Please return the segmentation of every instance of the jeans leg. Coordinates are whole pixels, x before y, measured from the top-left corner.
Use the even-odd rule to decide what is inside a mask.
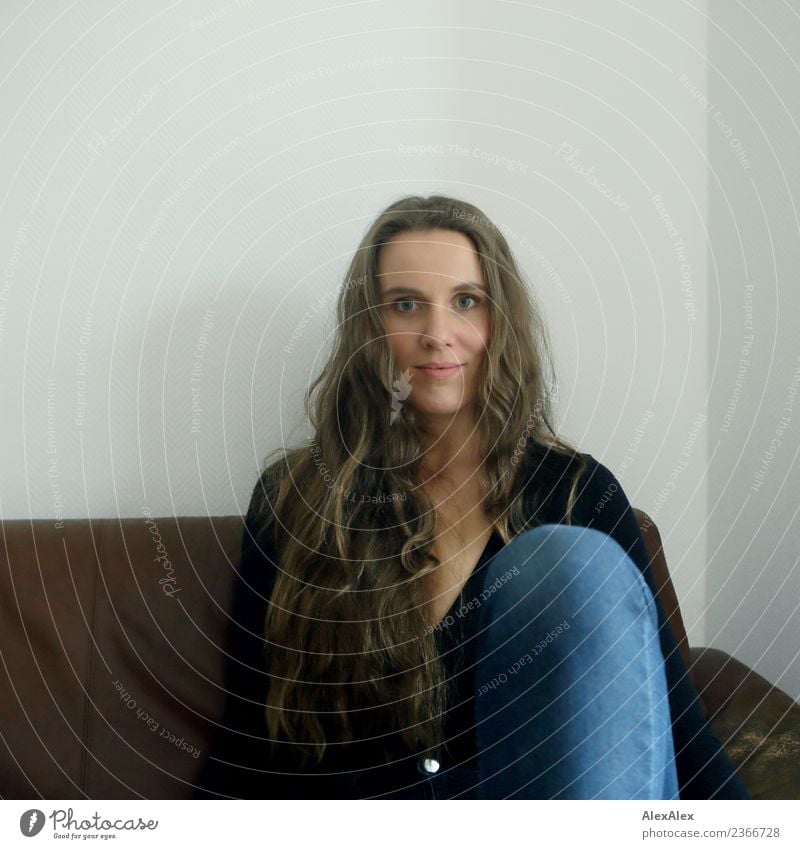
[[[664,661],[660,651],[655,601],[639,570],[615,540],[598,530],[562,525],[546,525],[519,534],[493,558],[483,584],[476,642],[475,711],[480,783],[476,794],[483,799],[679,799]]]

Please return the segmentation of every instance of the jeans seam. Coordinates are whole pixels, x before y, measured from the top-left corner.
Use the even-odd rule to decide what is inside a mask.
[[[641,593],[644,600],[648,615],[652,623],[658,649],[660,655],[660,643],[658,639],[659,629],[657,611],[654,596],[643,576],[634,563],[635,572]],[[663,748],[672,748],[671,765],[676,769],[674,754],[674,744],[670,747],[669,745],[672,740],[671,721],[671,714],[668,697],[665,697],[667,715],[670,720],[670,729],[666,739],[661,742]],[[656,753],[653,746],[650,746],[648,752],[652,773],[657,762]],[[651,691],[648,687],[648,695],[650,724],[654,726],[653,717],[653,707]],[[662,774],[661,781],[660,795],[666,798],[666,774]],[[667,677],[662,656],[660,663],[662,674]]]

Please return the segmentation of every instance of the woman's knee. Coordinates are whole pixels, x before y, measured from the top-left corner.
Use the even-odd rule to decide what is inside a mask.
[[[638,568],[617,541],[603,532],[592,528],[559,524],[547,524],[520,533],[497,554],[487,577],[486,585],[492,587],[503,575],[516,584],[515,596],[524,595],[527,589],[538,587],[546,590],[549,597],[554,593],[565,593],[583,598],[597,592],[628,593],[634,583],[649,594],[649,590]]]

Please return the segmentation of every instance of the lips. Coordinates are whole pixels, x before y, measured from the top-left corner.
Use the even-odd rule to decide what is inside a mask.
[[[446,366],[416,366],[417,370],[429,377],[436,379],[444,379],[455,375],[459,373],[463,367],[460,363]]]

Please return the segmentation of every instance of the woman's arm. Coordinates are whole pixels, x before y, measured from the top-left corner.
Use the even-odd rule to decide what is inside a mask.
[[[313,768],[298,772],[273,756],[267,737],[265,705],[269,681],[264,634],[264,622],[278,570],[278,562],[265,516],[271,517],[269,495],[275,493],[269,482],[269,469],[256,483],[245,520],[239,568],[234,583],[232,607],[225,645],[224,678],[226,693],[224,713],[192,797],[197,798],[286,799],[354,799],[354,777],[349,773],[326,772]]]
[[[750,799],[745,787],[706,720],[658,596],[646,546],[631,506],[619,482],[609,470],[590,455],[585,455],[588,467],[580,482],[573,522],[601,530],[617,541],[640,569],[655,598],[658,615],[660,643],[665,664],[681,799]]]
[[[264,707],[268,683],[264,653],[263,627],[268,603],[277,570],[274,552],[267,533],[262,533],[263,526],[259,508],[264,502],[262,478],[254,490],[245,520],[239,567],[234,583],[232,609],[225,642],[224,678],[226,695],[223,717],[213,739],[211,751],[198,780],[199,787],[193,794],[195,798],[277,798],[272,793],[281,790],[275,781],[281,778],[269,774]]]

